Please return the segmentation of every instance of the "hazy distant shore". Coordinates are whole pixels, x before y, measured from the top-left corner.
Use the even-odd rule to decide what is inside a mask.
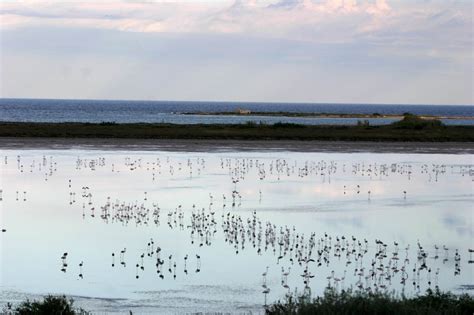
[[[227,112],[209,111],[184,112],[179,114],[187,115],[218,116],[266,116],[285,117],[318,118],[348,118],[371,119],[382,119],[386,118],[395,119],[403,119],[403,114],[388,114],[374,113],[370,114],[348,113],[317,113],[295,112],[285,112],[281,111],[277,112],[257,111],[247,111],[243,109],[240,111],[231,111]],[[419,115],[420,118],[429,120],[432,119],[459,120],[474,120],[474,117],[470,116],[459,116],[437,115]]]

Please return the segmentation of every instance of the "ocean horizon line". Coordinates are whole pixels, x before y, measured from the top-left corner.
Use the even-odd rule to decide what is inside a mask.
[[[289,102],[277,101],[239,101],[217,100],[175,100],[159,99],[161,100],[153,99],[117,99],[95,98],[43,98],[21,97],[0,97],[0,101],[7,100],[23,100],[55,101],[67,101],[106,102],[125,102],[148,103],[189,103],[200,104],[204,103],[215,104],[250,104],[255,105],[259,104],[266,105],[270,104],[273,105],[288,105],[292,104],[299,105],[341,105],[358,106],[362,105],[367,106],[453,106],[474,107],[474,104],[440,104],[418,103],[388,103],[366,102],[319,102],[293,101]]]

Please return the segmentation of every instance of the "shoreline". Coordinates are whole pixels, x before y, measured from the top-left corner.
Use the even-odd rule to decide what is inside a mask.
[[[250,111],[246,113],[236,111],[232,112],[210,112],[199,111],[195,112],[182,112],[178,114],[185,115],[208,116],[235,116],[252,117],[256,116],[275,117],[302,118],[353,118],[368,119],[366,118],[375,119],[398,119],[400,120],[404,118],[404,114],[382,114],[378,113],[368,114],[344,113],[315,113],[293,112],[270,112]],[[418,115],[421,119],[430,120],[440,119],[451,120],[474,120],[474,116],[457,116],[435,115]]]
[[[289,123],[261,124],[254,123],[240,124],[192,124],[142,123],[116,123],[112,122],[92,123],[38,123],[10,122],[0,123],[0,137],[57,138],[139,139],[177,139],[200,140],[245,140],[312,141],[358,141],[391,142],[474,142],[474,126],[444,126],[438,120],[430,121],[423,120],[413,116],[408,116],[402,121],[390,124],[373,126],[363,123],[355,126],[339,125],[305,125]]]
[[[181,139],[118,139],[110,138],[106,139],[92,138],[34,138],[0,137],[0,150],[37,150],[41,149],[56,150],[88,150],[119,151],[123,150],[132,151],[158,151],[181,152],[274,152],[279,151],[325,153],[399,153],[431,154],[474,154],[474,142],[387,142],[349,141],[302,141],[280,140],[203,140]]]

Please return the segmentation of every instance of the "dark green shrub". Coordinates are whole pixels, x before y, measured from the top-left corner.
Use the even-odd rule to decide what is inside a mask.
[[[443,293],[439,291],[434,292],[429,289],[425,295],[411,298],[385,293],[371,293],[356,291],[347,291],[337,292],[332,289],[327,289],[322,297],[318,297],[311,300],[302,296],[296,298],[290,297],[284,302],[278,302],[267,307],[266,314],[294,314],[296,315],[315,314],[404,314],[457,315],[474,313],[474,298],[466,294],[458,296],[451,293]]]
[[[49,295],[45,297],[43,301],[33,301],[27,300],[23,302],[14,309],[11,304],[7,304],[2,313],[10,314],[27,315],[68,315],[87,314],[89,313],[82,309],[81,308],[77,309],[73,306],[73,299],[67,299],[66,296],[55,296]]]
[[[411,129],[415,130],[428,129],[433,129],[440,128],[444,127],[443,123],[439,120],[435,119],[423,119],[418,116],[409,113],[405,113],[404,118],[400,121],[395,122],[390,125],[398,129]]]

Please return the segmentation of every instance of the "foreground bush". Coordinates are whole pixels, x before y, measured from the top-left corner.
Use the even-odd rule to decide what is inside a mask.
[[[28,315],[32,314],[37,315],[66,315],[89,314],[81,308],[77,309],[73,307],[73,299],[68,299],[64,296],[57,296],[47,295],[43,301],[31,301],[27,300],[19,305],[14,309],[11,304],[7,304],[7,306],[3,309],[2,314],[9,314]]]
[[[474,314],[474,298],[466,294],[458,296],[450,293],[444,293],[437,291],[428,290],[425,295],[411,298],[407,298],[403,296],[399,297],[392,294],[382,293],[367,293],[361,292],[343,291],[339,293],[331,289],[327,289],[323,296],[310,300],[304,297],[299,297],[295,299],[290,297],[284,302],[278,302],[266,308],[266,314],[324,314],[378,314],[432,314],[436,315],[467,314],[471,315]]]

